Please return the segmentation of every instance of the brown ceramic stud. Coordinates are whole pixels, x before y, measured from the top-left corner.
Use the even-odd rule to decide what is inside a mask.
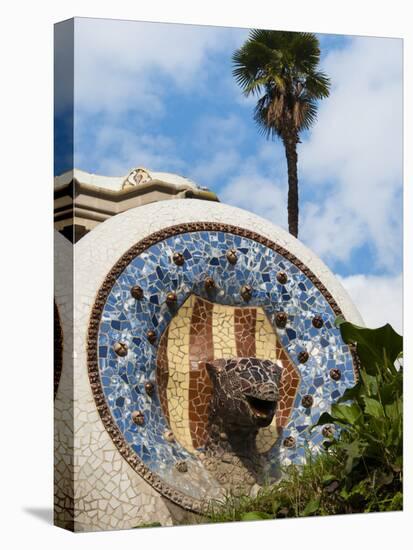
[[[322,328],[323,324],[324,324],[323,320],[320,315],[319,317],[318,315],[312,319],[312,323],[313,327],[318,329]]]
[[[334,427],[331,425],[325,425],[322,429],[322,435],[325,437],[329,438],[333,436],[334,434]]]
[[[137,300],[142,300],[143,296],[144,296],[143,291],[143,289],[138,285],[136,285],[132,287],[130,291],[133,298],[134,298]]]
[[[175,252],[173,255],[173,261],[176,265],[181,266],[184,264],[185,260],[183,254],[178,252]]]
[[[237,251],[234,249],[229,249],[226,254],[226,257],[229,263],[233,265],[237,263]]]
[[[144,386],[146,391],[147,395],[152,396],[154,392],[154,385],[152,382],[148,381],[147,381]]]
[[[176,305],[177,301],[177,296],[175,292],[168,292],[166,296],[166,302],[169,306],[173,306]]]
[[[241,287],[240,294],[244,301],[248,301],[251,299],[252,295],[252,289],[250,285],[244,285]]]
[[[211,277],[207,277],[204,282],[204,284],[206,291],[210,291],[216,288],[216,285],[214,279]]]
[[[308,361],[309,357],[309,355],[307,351],[301,351],[298,355],[298,359],[300,363],[306,363]]]
[[[147,338],[150,343],[153,344],[156,342],[157,336],[156,338],[156,334],[153,330],[149,330],[147,333]]]
[[[284,447],[291,448],[295,446],[295,438],[291,436],[286,437],[283,442]]]
[[[312,396],[308,394],[302,397],[302,405],[304,408],[308,408],[312,407],[314,401]]]
[[[170,430],[168,430],[164,432],[164,439],[169,442],[171,443],[175,441],[175,437],[172,431]]]
[[[143,425],[145,421],[143,412],[139,411],[134,411],[132,414],[132,419],[134,423],[141,426]]]
[[[288,280],[288,278],[285,272],[278,272],[277,275],[277,279],[280,284],[286,284]]]
[[[334,369],[331,369],[329,374],[330,374],[331,379],[332,379],[335,381],[337,381],[341,379],[341,373],[340,369],[336,368],[332,368]]]
[[[126,343],[122,342],[116,342],[114,345],[114,350],[117,355],[121,357],[125,357],[127,355],[128,351],[128,347]]]
[[[279,328],[285,328],[286,324],[287,324],[288,316],[285,312],[278,312],[275,317],[276,326]]]
[[[178,471],[178,472],[183,473],[187,472],[188,470],[187,462],[183,460],[175,463],[175,466]]]

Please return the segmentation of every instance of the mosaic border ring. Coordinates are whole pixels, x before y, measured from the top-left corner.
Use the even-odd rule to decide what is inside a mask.
[[[148,380],[158,380],[159,348],[173,319],[192,294],[204,301],[235,308],[262,308],[273,328],[287,357],[294,358],[305,348],[310,356],[304,364],[293,362],[300,376],[297,392],[285,396],[290,400],[290,412],[283,425],[282,434],[267,452],[269,465],[299,463],[305,461],[305,447],[321,448],[324,439],[320,429],[310,432],[309,428],[356,379],[355,351],[342,342],[339,329],[334,325],[334,319],[342,313],[332,295],[311,270],[288,250],[255,232],[231,225],[212,222],[191,222],[168,227],[141,240],[124,253],[108,273],[98,292],[89,321],[87,349],[89,379],[97,408],[105,428],[122,456],[137,473],[164,496],[187,510],[201,512],[209,499],[220,495],[221,489],[202,465],[195,452],[191,452],[175,437],[165,412],[165,400],[156,384],[150,396],[145,389]],[[114,352],[115,342],[124,342],[127,346],[127,355],[121,357]],[[243,284],[255,289],[247,303],[239,293]],[[288,320],[283,328],[276,325],[276,314],[285,310]],[[138,300],[131,296],[131,288],[137,285],[143,290],[143,298]],[[146,422],[138,425],[131,419],[134,411],[140,411]],[[301,405],[303,395],[312,400],[311,412],[305,411]],[[328,372],[338,367],[342,375],[339,381],[333,381]],[[323,326],[317,329],[313,326],[313,316],[323,316]],[[172,291],[176,298],[176,307],[170,307],[165,299]],[[231,264],[227,257],[228,250],[235,250],[237,261]],[[206,277],[214,280],[214,292],[205,288]],[[275,282],[280,272],[284,274],[281,285]],[[294,446],[285,442],[294,441]]]

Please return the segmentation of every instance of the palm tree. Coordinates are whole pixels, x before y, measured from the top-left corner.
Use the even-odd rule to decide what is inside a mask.
[[[288,220],[289,232],[297,238],[299,213],[298,202],[297,145],[300,141],[299,135],[302,130],[309,129],[316,120],[317,110],[317,101],[329,95],[330,80],[318,67],[320,56],[319,42],[316,36],[310,33],[253,29],[244,45],[233,54],[233,75],[242,89],[245,96],[254,95],[259,96],[254,112],[254,118],[261,132],[268,138],[273,139],[278,136],[283,142],[286,154],[288,173]]]

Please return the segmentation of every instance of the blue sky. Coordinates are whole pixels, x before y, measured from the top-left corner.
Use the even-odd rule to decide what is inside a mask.
[[[86,19],[75,19],[75,166],[86,171],[107,175],[123,175],[136,166],[182,174],[215,191],[223,201],[255,212],[283,227],[287,225],[286,211],[287,181],[284,151],[280,141],[268,142],[260,135],[252,119],[254,100],[244,98],[232,77],[231,54],[248,36],[247,29]],[[318,254],[341,279],[369,326],[378,325],[388,320],[401,332],[402,208],[402,41],[395,39],[319,35],[322,53],[321,64],[332,80],[331,96],[320,104],[318,121],[312,130],[303,135],[299,150],[300,220],[300,239]],[[56,174],[68,169],[70,165],[60,153],[56,159]]]

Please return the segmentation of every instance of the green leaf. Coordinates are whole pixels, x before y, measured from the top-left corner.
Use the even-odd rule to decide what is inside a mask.
[[[322,481],[322,485],[325,486],[329,485],[331,482],[336,480],[337,478],[337,476],[333,474],[329,474],[325,476],[324,476],[321,481]]]
[[[360,381],[354,386],[346,389],[343,394],[337,401],[337,403],[341,403],[346,402],[350,400],[357,399],[363,392],[363,387],[361,381]]]
[[[350,496],[350,494],[346,487],[343,487],[340,491],[340,497],[345,500],[347,500]]]
[[[252,521],[268,519],[274,519],[271,515],[264,512],[255,511],[251,511],[251,512],[244,513],[241,517],[241,521]]]
[[[379,488],[383,486],[388,485],[393,482],[394,476],[393,472],[388,472],[380,471],[376,477],[376,484]]]
[[[304,516],[309,516],[315,513],[319,509],[320,503],[320,498],[316,498],[309,501],[305,507],[302,514]]]
[[[403,392],[403,388],[402,377],[401,373],[397,373],[391,382],[381,384],[379,393],[381,401],[384,405],[393,403],[396,400],[401,398]]]
[[[361,369],[360,375],[365,389],[367,394],[371,397],[377,395],[378,391],[378,378],[377,376],[373,376],[369,374],[365,371]]]
[[[402,471],[403,467],[403,458],[401,454],[400,456],[396,457],[396,458],[393,464],[391,464],[391,466],[394,472],[399,473]]]
[[[334,323],[336,327],[340,327],[343,323],[346,323],[344,316],[340,315],[338,316],[337,316],[334,322]]]
[[[331,408],[331,415],[336,421],[347,424],[353,425],[362,415],[362,411],[356,403],[352,403],[351,405],[341,404],[333,404]]]
[[[397,422],[401,417],[401,404],[398,400],[394,403],[388,404],[384,406],[384,410],[387,418],[392,421]]]
[[[379,419],[384,417],[384,410],[381,404],[378,400],[367,397],[364,398],[365,408],[365,413],[374,417],[375,418]]]
[[[275,517],[277,513],[281,507],[281,502],[276,500],[274,500],[272,504],[272,510],[273,516],[271,517]]]
[[[377,368],[384,363],[386,358],[393,365],[403,348],[403,338],[398,334],[394,330],[389,324],[377,329],[369,329],[357,326],[347,322],[341,322],[339,326],[343,340],[348,344],[357,343],[357,353],[362,364],[369,374],[376,374]]]
[[[377,418],[372,416],[370,417],[365,429],[362,434],[363,438],[372,443],[383,443],[386,433],[387,429],[384,417]]]
[[[386,509],[386,510],[393,511],[398,511],[403,510],[403,495],[401,492],[397,492],[392,499],[391,503],[390,504]]]
[[[352,471],[354,463],[358,464],[358,459],[362,456],[363,446],[360,441],[356,439],[350,443],[346,443],[342,442],[339,444],[340,448],[344,450],[347,456],[344,470],[347,475]]]

